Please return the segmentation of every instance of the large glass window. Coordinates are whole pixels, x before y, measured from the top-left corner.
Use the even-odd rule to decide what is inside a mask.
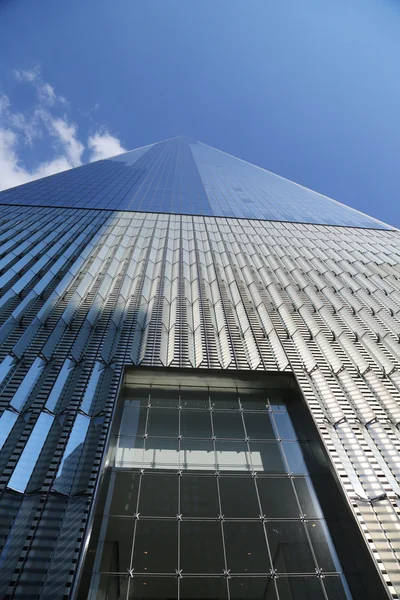
[[[127,386],[123,389],[111,438],[107,476],[103,485],[104,505],[97,513],[94,530],[99,531],[91,539],[79,597],[101,598],[105,600],[145,598],[206,598],[287,600],[296,599],[319,600],[343,600],[351,598],[314,486],[314,477],[321,478],[321,461],[316,459],[313,432],[304,419],[306,411],[294,393],[286,395],[259,385],[255,388],[212,385],[188,385],[183,376],[181,385],[153,385]],[[295,416],[299,415],[299,435]]]

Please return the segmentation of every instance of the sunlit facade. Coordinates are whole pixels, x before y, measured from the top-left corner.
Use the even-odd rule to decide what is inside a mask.
[[[1,489],[0,598],[122,600],[141,598],[187,599],[344,600],[397,598],[400,591],[400,436],[400,235],[397,229],[278,176],[188,138],[178,137],[0,192],[0,441]]]

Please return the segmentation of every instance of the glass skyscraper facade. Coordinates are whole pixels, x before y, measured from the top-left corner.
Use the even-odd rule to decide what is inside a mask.
[[[397,229],[278,176],[191,139],[178,137],[0,192],[0,599],[71,599],[202,598],[288,600],[397,599],[400,593],[400,235]]]

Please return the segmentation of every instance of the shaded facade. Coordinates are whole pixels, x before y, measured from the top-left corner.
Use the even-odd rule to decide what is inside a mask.
[[[400,590],[399,554],[400,236],[398,230],[286,180],[187,138],[175,138],[0,193],[0,406],[2,547],[0,559],[0,598],[38,598],[192,598],[396,598]],[[146,543],[158,538],[161,530],[169,549],[147,565]],[[115,509],[114,488],[131,499]],[[275,497],[287,498],[287,507],[281,514],[272,504]],[[330,489],[338,512],[331,514],[324,490]],[[229,506],[229,498],[247,489],[243,502]],[[240,560],[234,546],[253,545]],[[346,543],[360,560],[349,560]],[[310,420],[304,435],[302,409]],[[163,500],[151,503],[164,490]]]

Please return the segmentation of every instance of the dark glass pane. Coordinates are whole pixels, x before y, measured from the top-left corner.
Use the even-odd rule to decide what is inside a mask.
[[[246,442],[236,441],[216,441],[215,443],[217,464],[219,469],[226,470],[249,470],[249,462],[248,447]]]
[[[240,402],[242,407],[245,411],[265,411],[269,410],[267,398],[264,392],[260,390],[244,389],[239,389]]]
[[[259,518],[260,514],[260,510],[254,481],[252,477],[224,477],[219,477],[219,486],[221,498],[222,514],[227,518]]]
[[[147,429],[147,434],[150,436],[178,437],[178,417],[179,413],[178,410],[172,409],[151,408],[149,411],[149,415]]]
[[[309,478],[295,477],[293,480],[300,503],[302,509],[302,513],[309,518],[322,518],[323,516],[322,512],[311,481]]]
[[[125,404],[121,420],[119,435],[124,436],[136,437],[144,435],[147,415],[147,408],[140,408],[138,403],[127,401]]]
[[[288,522],[266,522],[267,535],[274,567],[277,571],[285,573],[301,573],[314,572],[315,566],[303,523],[294,521]]]
[[[300,514],[300,510],[297,503],[291,480],[288,478],[257,477],[256,483],[258,490],[263,514],[268,518],[298,518]]]
[[[137,500],[137,496],[139,487],[140,477],[137,473],[125,472],[117,472],[115,471],[111,473],[110,482],[110,490],[112,490],[112,499],[110,505],[105,507],[105,511],[113,515],[131,516],[136,512]]]
[[[133,566],[136,573],[169,573],[174,574],[177,567],[177,544],[178,522],[157,520],[152,521],[146,520],[139,520],[136,525]]]
[[[325,572],[340,571],[340,566],[337,560],[336,554],[333,545],[326,527],[325,523],[321,521],[308,521],[306,525],[316,557],[318,567],[322,569]]]
[[[179,388],[162,387],[158,387],[154,386],[151,389],[151,398],[150,402],[152,407],[167,407],[176,408],[179,404]]]
[[[127,600],[128,586],[129,581],[126,575],[118,576],[106,574],[98,574],[93,576],[91,582],[88,600]]]
[[[182,387],[180,391],[180,403],[183,408],[204,409],[209,409],[209,394],[207,388],[203,388],[187,387],[189,388]]]
[[[165,475],[154,473],[145,473],[142,477],[140,492],[139,509],[140,515],[177,517],[178,512],[178,493],[179,477],[176,475]]]
[[[346,591],[347,585],[342,580],[343,576],[332,576],[323,578],[323,583],[326,592],[328,596],[329,600],[350,600],[351,597],[349,592]]]
[[[268,573],[271,567],[266,544],[264,529],[261,522],[248,522],[244,523],[236,522],[224,522],[223,526],[224,530],[225,547],[227,556],[227,567],[233,573]]]
[[[185,517],[201,517],[216,518],[220,512],[218,499],[217,478],[213,477],[189,476],[184,474],[180,480],[180,513]]]
[[[325,600],[325,598],[320,580],[313,576],[309,577],[295,577],[289,578],[279,577],[277,580],[279,595],[280,600]]]
[[[210,390],[211,404],[215,410],[239,410],[240,408],[237,394],[236,390],[211,388]]]
[[[183,468],[188,469],[198,469],[202,468],[213,469],[215,468],[215,460],[214,445],[212,441],[206,440],[197,440],[184,438],[180,441],[181,457]]]
[[[214,599],[216,600],[228,598],[227,591],[227,581],[223,578],[204,578],[194,577],[192,578],[182,578],[180,581],[180,600],[199,599],[199,600]]]
[[[268,473],[284,473],[288,471],[284,463],[279,443],[271,442],[249,442],[250,451],[250,455],[253,469],[257,471],[262,471]]]
[[[245,439],[245,433],[243,425],[242,416],[240,412],[219,412],[213,411],[212,415],[214,430],[214,435],[218,438]]]
[[[230,600],[277,600],[276,585],[272,578],[260,577],[233,577],[229,580]]]
[[[180,413],[180,423],[181,427],[180,432],[182,436],[198,438],[212,438],[211,424],[211,420],[209,411],[187,410],[182,410]]]
[[[130,584],[128,600],[139,600],[149,599],[153,600],[158,599],[167,600],[175,600],[178,596],[177,588],[178,586],[176,578],[166,577],[139,577],[141,576],[132,578]],[[108,600],[108,598],[103,599]]]
[[[275,433],[272,426],[271,419],[269,413],[265,412],[261,413],[249,413],[245,412],[244,417],[247,435],[251,439],[257,439],[261,440],[268,439],[275,439],[276,437]]]
[[[181,529],[180,547],[181,557],[180,566],[184,573],[210,573],[221,574],[225,567],[223,550],[221,526],[220,522],[191,522],[183,521],[180,523]]]
[[[278,433],[278,437],[289,440],[297,440],[297,435],[294,429],[292,422],[288,413],[284,412],[275,412],[274,415],[274,419],[277,427]]]
[[[120,572],[125,573],[129,567],[133,540],[134,520],[114,517],[107,517],[107,526],[103,545],[100,540],[99,546],[101,549],[101,555],[100,570],[104,572]]]

